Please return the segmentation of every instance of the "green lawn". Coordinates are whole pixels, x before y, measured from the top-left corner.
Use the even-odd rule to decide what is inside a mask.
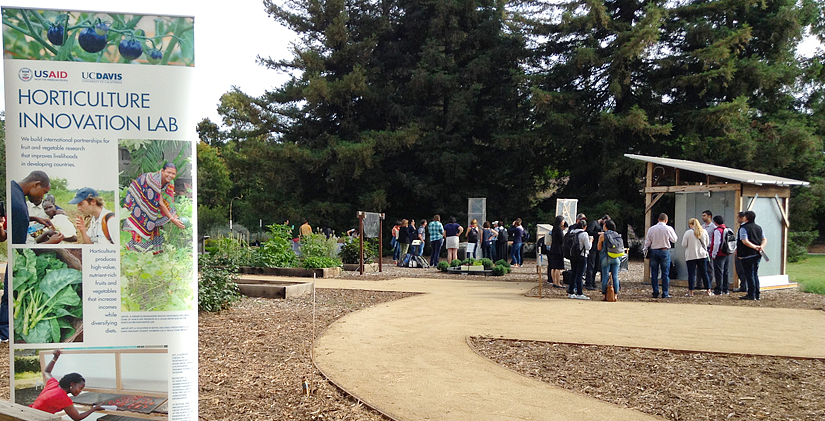
[[[787,271],[790,281],[799,283],[803,291],[816,293],[825,295],[825,255],[813,255],[809,254],[807,259],[796,263],[789,263],[787,267]]]

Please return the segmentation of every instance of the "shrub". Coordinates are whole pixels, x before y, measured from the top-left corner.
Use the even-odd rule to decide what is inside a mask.
[[[345,238],[339,253],[339,257],[343,263],[351,264],[355,264],[359,263],[360,249],[360,239],[347,236]],[[364,258],[365,264],[373,263],[375,258],[378,254],[378,247],[376,239],[366,239],[364,243]]]
[[[302,258],[302,267],[308,269],[314,269],[336,267],[341,266],[341,260],[336,258],[311,256]]]
[[[302,267],[309,269],[341,266],[341,261],[337,256],[337,240],[334,236],[327,239],[324,234],[312,234],[301,237],[300,246],[302,257]]]
[[[479,260],[472,258],[468,258],[462,261],[462,265],[470,265],[470,266],[478,264]]]
[[[446,272],[450,266],[451,265],[447,262],[445,261],[441,261],[437,264],[436,268],[441,271],[444,272]]]
[[[789,232],[788,237],[788,262],[794,263],[807,258],[807,247],[817,238],[819,233],[816,231],[811,231],[809,232]]]
[[[497,265],[491,269],[494,276],[502,276],[507,273],[509,272],[509,268],[506,267],[501,265]]]
[[[227,268],[219,266],[216,258],[209,255],[203,255],[200,259],[201,263],[200,274],[198,284],[198,306],[201,311],[216,312],[229,308],[234,303],[238,301],[241,297],[237,284],[235,283],[236,275],[236,267],[231,267]]]
[[[493,268],[495,265],[493,261],[491,259],[487,258],[483,258],[482,260],[481,258],[481,262],[484,267],[485,270],[489,270]]]
[[[495,262],[496,267],[497,266],[503,266],[508,269],[510,268],[510,264],[505,260],[503,259],[501,259]]]
[[[296,267],[300,264],[296,255],[292,249],[291,229],[284,225],[274,224],[268,226],[270,237],[267,241],[265,241],[257,251],[257,263],[263,267]]]
[[[450,263],[450,267],[457,267],[461,266],[462,262],[461,260],[455,259],[451,262]]]

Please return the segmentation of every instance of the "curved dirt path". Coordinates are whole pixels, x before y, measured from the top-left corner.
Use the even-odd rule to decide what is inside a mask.
[[[335,382],[360,399],[399,420],[639,420],[658,418],[561,389],[517,374],[475,354],[465,342],[470,335],[578,343],[805,357],[825,357],[825,312],[798,310],[660,303],[607,302],[527,298],[522,295],[535,284],[485,281],[403,278],[383,282],[319,279],[316,287],[420,292],[425,293],[350,314],[336,322],[315,342],[315,360],[320,369]],[[696,320],[708,321],[701,325]]]

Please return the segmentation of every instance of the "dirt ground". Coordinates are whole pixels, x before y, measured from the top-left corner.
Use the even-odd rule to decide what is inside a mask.
[[[473,338],[472,343],[477,352],[523,374],[590,396],[675,420],[730,420],[763,419],[804,420],[825,419],[825,361],[655,350]],[[216,314],[201,313],[199,317],[200,420],[382,420],[382,416],[340,391],[325,379],[312,363],[310,352],[313,339],[334,321],[348,313],[411,295],[406,293],[318,289],[314,307],[311,295],[283,300],[246,298],[229,310]],[[764,292],[762,302],[744,302],[734,298],[739,295],[684,298],[685,288],[674,288],[671,300],[657,300],[664,303],[689,302],[711,305],[744,305],[770,307],[801,308],[824,311],[825,296],[802,293],[794,289]],[[401,277],[428,277],[448,280],[469,275],[442,274],[434,269],[408,269],[385,265],[383,274],[344,273],[345,278],[380,280]],[[641,262],[634,262],[629,272],[622,272],[621,300],[650,301],[650,287],[641,283]],[[483,280],[538,282],[535,268],[528,265],[505,277],[477,277]],[[545,288],[542,295],[550,299],[568,299],[562,290]],[[8,378],[0,375],[0,398],[9,399]],[[8,358],[0,358],[0,372],[8,372]],[[309,396],[302,389],[303,378],[309,382]],[[595,300],[602,296],[595,291],[586,291]],[[2,344],[0,352],[8,352],[7,344]],[[538,296],[537,288],[526,295]]]

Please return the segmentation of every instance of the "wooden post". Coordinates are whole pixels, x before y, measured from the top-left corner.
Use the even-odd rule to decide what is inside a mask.
[[[364,275],[364,220],[365,214],[362,210],[358,212],[359,224],[359,267],[360,275]]]
[[[383,248],[383,222],[385,218],[385,214],[381,213],[379,217],[379,236],[378,234],[379,242],[379,251],[378,255],[379,269],[379,273],[382,272]]]
[[[645,207],[646,209],[644,219],[645,225],[643,236],[646,236],[651,226],[652,198],[652,193],[645,191]],[[654,164],[650,162],[647,163],[646,180],[646,184],[645,182],[646,190],[653,186],[653,174]],[[644,282],[650,282],[650,268],[648,263],[644,261],[644,273],[643,278]]]

